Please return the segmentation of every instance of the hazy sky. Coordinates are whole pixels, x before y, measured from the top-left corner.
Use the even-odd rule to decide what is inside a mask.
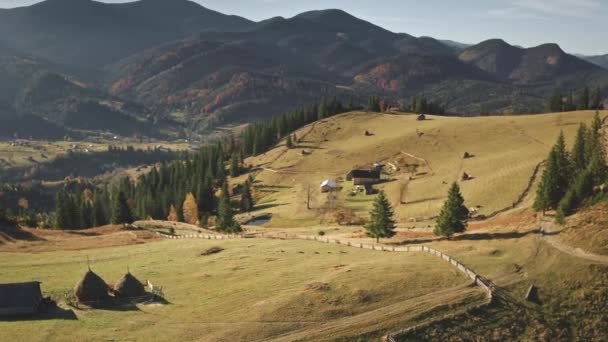
[[[307,10],[333,8],[339,8],[395,32],[403,32],[418,36],[424,35],[442,39],[449,39],[469,43],[474,43],[490,38],[502,38],[513,45],[532,46],[548,42],[559,43],[567,52],[589,54],[608,54],[608,46],[605,42],[608,25],[608,0],[412,0],[195,0],[204,6],[228,14],[236,14],[256,21],[275,16],[289,17]],[[0,0],[0,7],[10,7],[27,5],[39,0]],[[105,2],[129,2],[124,0],[105,0]]]

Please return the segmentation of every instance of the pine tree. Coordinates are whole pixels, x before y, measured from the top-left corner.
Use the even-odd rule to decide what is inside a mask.
[[[292,137],[291,135],[287,135],[286,142],[286,146],[288,149],[292,149],[294,146],[293,142]]]
[[[600,93],[600,88],[598,87],[596,87],[591,97],[591,101],[589,109],[598,110],[599,110],[601,106]]]
[[[589,165],[594,184],[599,184],[604,182],[607,174],[608,173],[606,165],[606,153],[604,145],[604,139],[601,120],[598,112],[596,112],[591,128],[589,130],[586,145],[587,150],[586,153],[586,160]]]
[[[230,164],[230,176],[234,178],[234,177],[238,177],[240,174],[240,164],[239,160],[238,155],[237,153],[233,153],[231,157]]]
[[[234,220],[234,214],[231,203],[230,198],[228,191],[227,185],[228,184],[224,183],[221,194],[218,207],[218,216],[216,224],[216,229],[221,232],[232,233],[240,232],[241,228],[239,224]]]
[[[589,104],[590,100],[589,89],[588,87],[585,87],[583,90],[579,99],[578,108],[578,110],[585,110],[589,109]]]
[[[469,212],[464,203],[464,199],[461,193],[459,185],[455,182],[453,183],[448,192],[448,197],[441,210],[434,230],[435,235],[450,238],[456,233],[460,233],[466,230]]]
[[[380,191],[375,200],[372,211],[370,213],[370,221],[365,226],[368,236],[375,238],[378,243],[380,238],[389,238],[395,235],[394,229],[395,227],[395,223],[393,217],[394,213],[390,204],[383,191]]]
[[[112,214],[112,218],[111,220],[112,224],[117,224],[132,223],[133,221],[131,210],[127,202],[127,199],[123,191],[119,191],[115,199]]]
[[[576,107],[574,103],[574,96],[572,92],[570,92],[568,96],[564,105],[564,111],[572,111],[576,110]]]
[[[98,227],[106,225],[108,223],[106,215],[104,211],[102,202],[101,197],[99,194],[97,194],[93,203],[93,216],[94,226]]]
[[[548,209],[556,209],[561,199],[566,193],[568,189],[571,172],[571,163],[565,148],[565,139],[562,131],[557,142],[552,149],[547,160],[544,172],[543,172],[534,205],[535,210],[544,212]]]
[[[579,172],[585,169],[587,165],[586,152],[587,130],[586,125],[582,123],[579,127],[572,150],[571,156],[573,167],[576,172]]]
[[[189,224],[194,225],[199,225],[199,213],[196,200],[192,193],[188,193],[182,205],[183,209],[183,213],[184,221]]]
[[[61,229],[69,229],[70,227],[68,213],[67,194],[62,190],[57,193],[55,201],[54,224],[56,228]]]
[[[84,228],[89,228],[94,227],[95,223],[95,221],[93,207],[92,203],[89,201],[85,201],[82,205],[83,229]]]
[[[242,192],[240,204],[240,208],[242,212],[249,212],[253,209],[254,205],[254,201],[251,192],[250,182],[248,180],[244,185]]]
[[[82,210],[80,206],[80,202],[78,196],[72,195],[68,195],[66,203],[67,203],[67,207],[68,225],[67,229],[79,229],[83,227],[82,220],[83,222],[82,215]]]
[[[196,196],[197,200],[198,208],[200,212],[211,213],[215,208],[215,198],[214,194],[213,181],[211,177],[208,174],[200,185],[199,189]]]

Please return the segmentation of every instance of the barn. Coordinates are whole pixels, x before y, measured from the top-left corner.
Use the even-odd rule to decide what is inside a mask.
[[[353,181],[353,185],[370,185],[377,184],[380,180],[380,170],[376,169],[358,169],[350,171],[346,176],[347,181]]]
[[[24,283],[0,284],[0,316],[14,316],[33,315],[38,313],[43,299],[39,282],[28,282]]]

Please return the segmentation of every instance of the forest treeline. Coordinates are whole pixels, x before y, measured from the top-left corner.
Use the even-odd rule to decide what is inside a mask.
[[[604,108],[601,99],[601,91],[599,87],[594,88],[593,92],[591,92],[589,87],[584,87],[575,98],[574,92],[571,91],[565,94],[559,89],[555,89],[551,97],[547,100],[546,109],[547,112],[567,112],[579,110],[599,110]]]
[[[577,132],[574,143],[571,149],[567,149],[563,132],[559,136],[555,144],[548,155],[545,168],[538,188],[534,206],[535,210],[544,212],[550,210],[556,210],[556,220],[562,224],[565,217],[573,213],[577,209],[595,198],[603,197],[603,190],[608,174],[602,129],[602,122],[597,112],[590,128],[582,123]]]
[[[98,187],[86,185],[72,191],[61,190],[56,196],[54,213],[51,225],[59,229],[76,229],[93,227],[111,223],[115,224],[129,223],[136,219],[154,219],[185,222],[202,226],[215,225],[219,231],[230,232],[240,231],[240,226],[232,219],[236,211],[247,212],[252,210],[254,205],[253,190],[254,180],[250,178],[229,188],[228,179],[241,176],[248,168],[244,161],[246,157],[263,153],[286,137],[293,138],[290,133],[310,123],[350,110],[350,106],[344,106],[340,100],[333,98],[314,105],[301,108],[267,120],[255,123],[247,127],[239,137],[230,137],[202,147],[198,152],[185,154],[177,160],[161,162],[148,173],[141,176],[135,181],[129,178],[123,178],[115,184]]]

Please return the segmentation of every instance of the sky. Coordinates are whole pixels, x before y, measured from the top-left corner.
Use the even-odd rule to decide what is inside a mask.
[[[490,38],[501,38],[512,44],[529,47],[551,42],[560,44],[566,52],[590,55],[608,54],[608,44],[604,44],[605,40],[605,33],[608,29],[608,0],[412,0],[194,0],[206,7],[227,14],[233,14],[257,21],[276,16],[290,17],[305,11],[332,8],[339,8],[363,19],[395,32],[402,32],[417,36],[429,36],[440,39],[447,39],[467,43],[477,43]],[[0,0],[0,6],[5,8],[32,4],[39,0]],[[125,0],[104,0],[104,2],[129,2]]]

